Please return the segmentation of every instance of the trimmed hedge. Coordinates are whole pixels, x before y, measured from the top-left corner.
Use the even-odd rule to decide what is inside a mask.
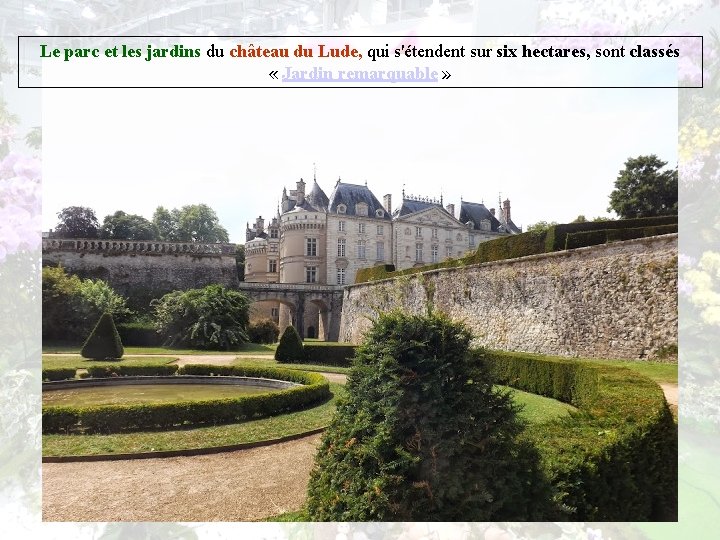
[[[323,342],[321,343],[305,343],[303,347],[304,351],[304,362],[309,364],[324,365],[340,367],[347,367],[351,366],[357,347],[358,346],[346,343]]]
[[[531,255],[545,253],[546,231],[521,233],[517,235],[506,236],[480,243],[476,251],[458,259],[453,258],[447,259],[441,262],[407,269],[400,271],[392,271],[392,265],[377,266],[370,268],[357,270],[355,284],[413,274],[444,268],[450,268],[521,257]]]
[[[669,225],[664,225],[623,229],[607,229],[574,233],[570,233],[566,235],[566,242],[565,249],[572,249],[589,246],[603,244],[610,242],[627,240],[639,238],[656,236],[665,234],[678,233],[678,224],[671,224]]]
[[[121,323],[116,326],[122,342],[125,346],[141,346],[158,347],[163,343],[160,335],[155,329],[153,323]]]
[[[225,399],[137,405],[115,405],[88,407],[43,407],[43,433],[60,433],[78,430],[87,433],[111,433],[142,430],[167,429],[179,426],[210,425],[237,422],[269,416],[301,409],[329,398],[330,394],[328,381],[319,374],[254,366],[227,366],[187,365],[182,370],[183,374],[204,375],[224,375],[271,378],[291,381],[304,385],[265,394],[247,395]]]
[[[607,221],[564,224],[551,227],[545,231],[537,231],[507,236],[480,243],[475,252],[458,259],[448,259],[438,263],[396,271],[392,265],[383,265],[357,270],[355,284],[424,272],[442,268],[450,268],[516,258],[590,245],[677,232],[677,216],[657,217]],[[588,233],[587,235],[577,236],[581,233]]]
[[[555,515],[546,516],[548,520],[607,521],[674,521],[677,517],[677,429],[660,387],[652,381],[627,369],[567,359],[543,357],[529,354],[475,351],[476,359],[489,369],[497,383],[571,403],[581,410],[568,419],[529,427],[524,434],[540,453],[544,474],[554,490]]]
[[[574,233],[605,230],[620,229],[629,229],[678,224],[678,216],[661,216],[659,217],[654,217],[592,222],[562,224],[553,226],[548,229],[545,245],[545,252],[559,251],[566,249],[567,240],[567,236]]]
[[[158,365],[122,365],[114,364],[105,366],[91,366],[87,368],[88,373],[90,377],[99,378],[103,378],[125,376],[167,376],[174,375],[178,370],[178,366],[174,364]]]
[[[48,368],[42,370],[42,380],[52,381],[56,381],[75,378],[76,372],[76,368]]]

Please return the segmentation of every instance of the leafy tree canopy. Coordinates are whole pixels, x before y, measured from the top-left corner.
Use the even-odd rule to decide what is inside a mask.
[[[230,350],[248,341],[247,329],[249,322],[250,301],[245,294],[217,285],[210,285],[201,289],[193,289],[185,291],[174,291],[151,303],[154,308],[156,328],[163,338],[166,346],[183,346],[195,348],[217,350]]]
[[[220,225],[217,215],[213,209],[203,203],[196,205],[187,205],[179,209],[168,210],[161,206],[157,208],[153,216],[153,222],[157,228],[161,240],[187,242],[191,241],[204,242],[229,242],[227,230]]]
[[[154,240],[158,238],[158,232],[154,224],[142,216],[134,214],[128,214],[122,211],[116,211],[114,214],[106,216],[100,231],[100,237],[107,239],[138,240]]]
[[[244,245],[240,244],[236,246],[236,265],[239,281],[244,281],[245,273],[245,250]]]
[[[675,215],[678,211],[678,168],[662,170],[668,163],[653,155],[630,158],[625,162],[625,168],[619,171],[615,184],[615,188],[610,195],[610,203],[608,211],[614,211],[623,219],[671,215]]]
[[[558,225],[558,223],[554,221],[550,222],[544,221],[540,221],[536,223],[528,226],[527,227],[525,232],[542,232],[548,229],[553,226]]]
[[[94,211],[90,208],[79,206],[71,206],[65,208],[57,214],[59,221],[55,228],[54,234],[59,237],[66,238],[96,238],[98,235],[98,230],[99,224]]]

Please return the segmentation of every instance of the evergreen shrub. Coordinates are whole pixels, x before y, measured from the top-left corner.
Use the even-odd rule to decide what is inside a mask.
[[[112,317],[109,313],[104,313],[100,318],[95,327],[81,349],[81,355],[85,358],[99,360],[118,359],[122,357],[124,352],[122,343]]]
[[[440,315],[420,316],[391,313],[380,315],[358,351],[346,387],[347,397],[340,402],[334,419],[323,437],[308,487],[307,516],[314,521],[472,521],[531,519],[539,515],[545,500],[531,449],[518,443],[517,438],[523,428],[510,397],[494,388],[488,376],[469,359],[468,347],[471,336],[467,328]]]
[[[293,362],[297,363],[303,361],[304,357],[303,343],[296,329],[290,324],[284,331],[277,346],[274,358],[279,362],[291,363]]]

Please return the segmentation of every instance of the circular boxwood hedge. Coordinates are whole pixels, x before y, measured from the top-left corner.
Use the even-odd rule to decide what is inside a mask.
[[[228,366],[188,365],[178,371],[182,374],[189,375],[228,376],[266,378],[294,382],[300,385],[270,393],[240,396],[236,398],[168,403],[112,405],[84,407],[62,406],[44,406],[42,414],[43,433],[112,433],[128,431],[159,429],[168,429],[178,426],[211,425],[236,422],[276,415],[301,409],[330,398],[329,382],[323,376],[315,373],[256,366]]]
[[[476,359],[488,369],[497,383],[556,399],[576,406],[580,410],[568,419],[528,427],[524,435],[539,451],[543,473],[553,492],[553,510],[544,520],[605,521],[675,521],[677,517],[677,429],[661,388],[651,380],[628,369],[598,363],[512,352],[475,351]]]

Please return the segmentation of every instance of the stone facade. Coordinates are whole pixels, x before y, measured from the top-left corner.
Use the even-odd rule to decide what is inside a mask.
[[[143,305],[152,298],[157,298],[170,291],[202,287],[211,284],[219,284],[229,287],[238,287],[238,278],[235,258],[236,244],[172,243],[168,242],[83,239],[53,239],[45,238],[42,242],[43,265],[61,266],[69,272],[84,278],[103,279],[122,295],[129,296],[135,305]]]
[[[465,267],[437,270],[415,275],[348,287],[344,294],[340,340],[359,343],[377,312],[397,308],[410,313],[425,313],[430,305],[454,319],[466,321],[475,336],[474,343],[488,348],[577,357],[646,359],[654,358],[662,347],[677,344],[677,234],[634,240]]]

